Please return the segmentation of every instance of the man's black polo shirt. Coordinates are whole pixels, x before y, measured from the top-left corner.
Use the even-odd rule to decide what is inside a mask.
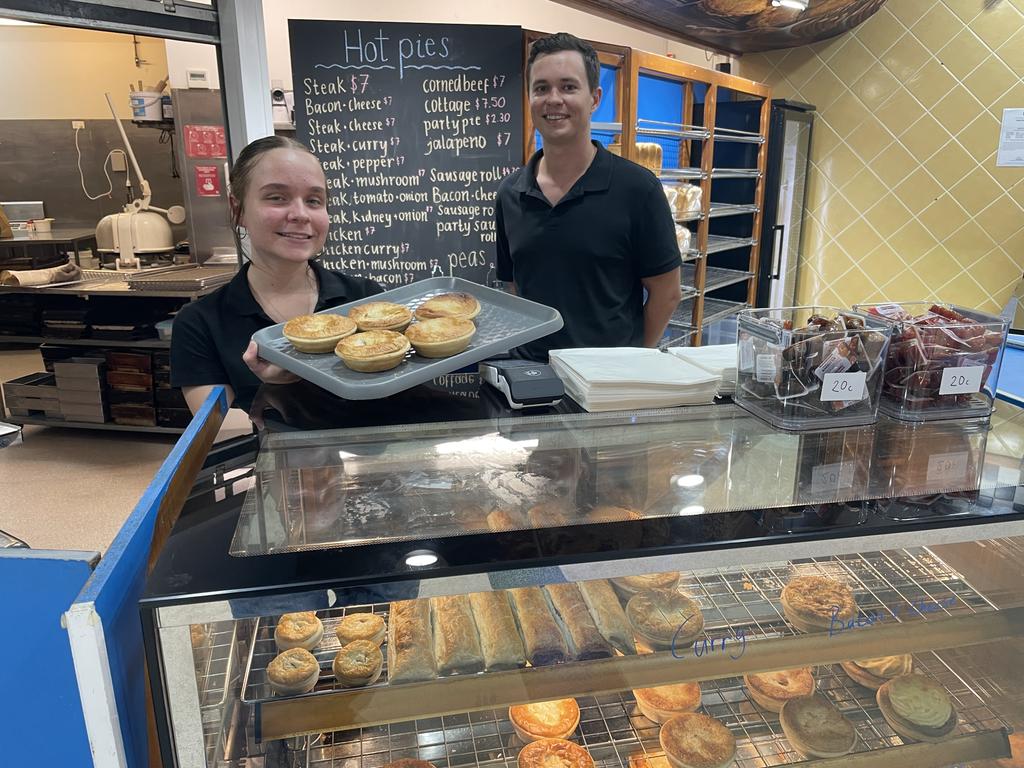
[[[248,262],[229,283],[208,296],[184,306],[174,319],[171,349],[171,382],[174,387],[213,385],[229,385],[234,389],[237,406],[247,408],[261,383],[243,362],[242,356],[254,332],[275,324],[265,313],[254,297],[247,280]],[[315,309],[319,311],[382,292],[382,288],[373,280],[350,276],[324,269],[317,261],[310,261],[319,285],[319,298]]]
[[[588,170],[553,208],[536,183],[536,168],[544,150],[537,151],[527,165],[505,178],[498,190],[496,204],[497,247],[497,276],[504,281],[514,280],[520,296],[558,309],[566,322],[562,330],[519,349],[528,358],[545,361],[550,349],[584,347],[643,346],[643,291],[641,279],[665,273],[681,265],[673,218],[660,182],[652,173],[638,165],[612,154],[595,141],[597,152]]]

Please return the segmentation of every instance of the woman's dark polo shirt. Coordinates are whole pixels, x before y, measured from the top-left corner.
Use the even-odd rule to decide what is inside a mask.
[[[644,327],[642,278],[655,277],[681,266],[672,213],[659,180],[639,165],[614,155],[595,142],[597,152],[589,168],[564,197],[553,208],[537,185],[536,170],[543,150],[537,152],[526,165],[502,181],[496,200],[497,276],[504,281],[514,280],[520,296],[559,309],[565,324],[562,330],[519,349],[528,358],[546,361],[549,349],[588,347],[642,346]]]
[[[242,356],[254,332],[275,324],[265,313],[253,296],[247,280],[248,262],[229,283],[208,296],[184,306],[174,319],[171,349],[171,382],[174,387],[214,385],[230,385],[234,391],[238,407],[247,408],[261,383],[243,362]],[[379,293],[384,290],[374,281],[327,270],[313,260],[311,264],[318,281],[319,293],[316,312]]]

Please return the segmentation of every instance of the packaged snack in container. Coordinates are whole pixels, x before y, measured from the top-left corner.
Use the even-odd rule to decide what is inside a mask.
[[[802,430],[865,425],[876,421],[884,367],[892,326],[888,320],[834,307],[808,306],[786,308],[745,310],[738,315],[738,369],[735,402],[776,427],[792,430]]]
[[[992,411],[1000,364],[1007,334],[1008,322],[996,316],[948,304],[933,302],[888,302],[856,305],[858,311],[886,320],[894,327],[887,355],[880,408],[884,413],[899,419],[911,421],[989,416]]]

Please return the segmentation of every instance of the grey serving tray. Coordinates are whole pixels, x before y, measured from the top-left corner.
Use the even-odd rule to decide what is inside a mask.
[[[561,315],[552,308],[456,277],[436,277],[423,280],[333,308],[320,313],[346,314],[353,307],[373,301],[388,301],[405,305],[414,310],[426,300],[439,294],[458,291],[472,294],[481,304],[481,311],[474,321],[478,330],[467,350],[448,358],[432,359],[421,357],[412,350],[396,368],[384,372],[363,373],[350,370],[335,354],[310,354],[297,351],[282,335],[283,323],[257,331],[251,338],[257,343],[261,357],[341,397],[356,400],[378,399],[392,395],[558,331],[564,326]]]

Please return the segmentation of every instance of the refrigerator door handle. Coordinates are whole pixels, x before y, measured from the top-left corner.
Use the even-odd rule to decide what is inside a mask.
[[[781,248],[784,240],[785,224],[777,224],[772,226],[773,238],[772,272],[768,279],[773,280],[780,280],[781,258]]]

